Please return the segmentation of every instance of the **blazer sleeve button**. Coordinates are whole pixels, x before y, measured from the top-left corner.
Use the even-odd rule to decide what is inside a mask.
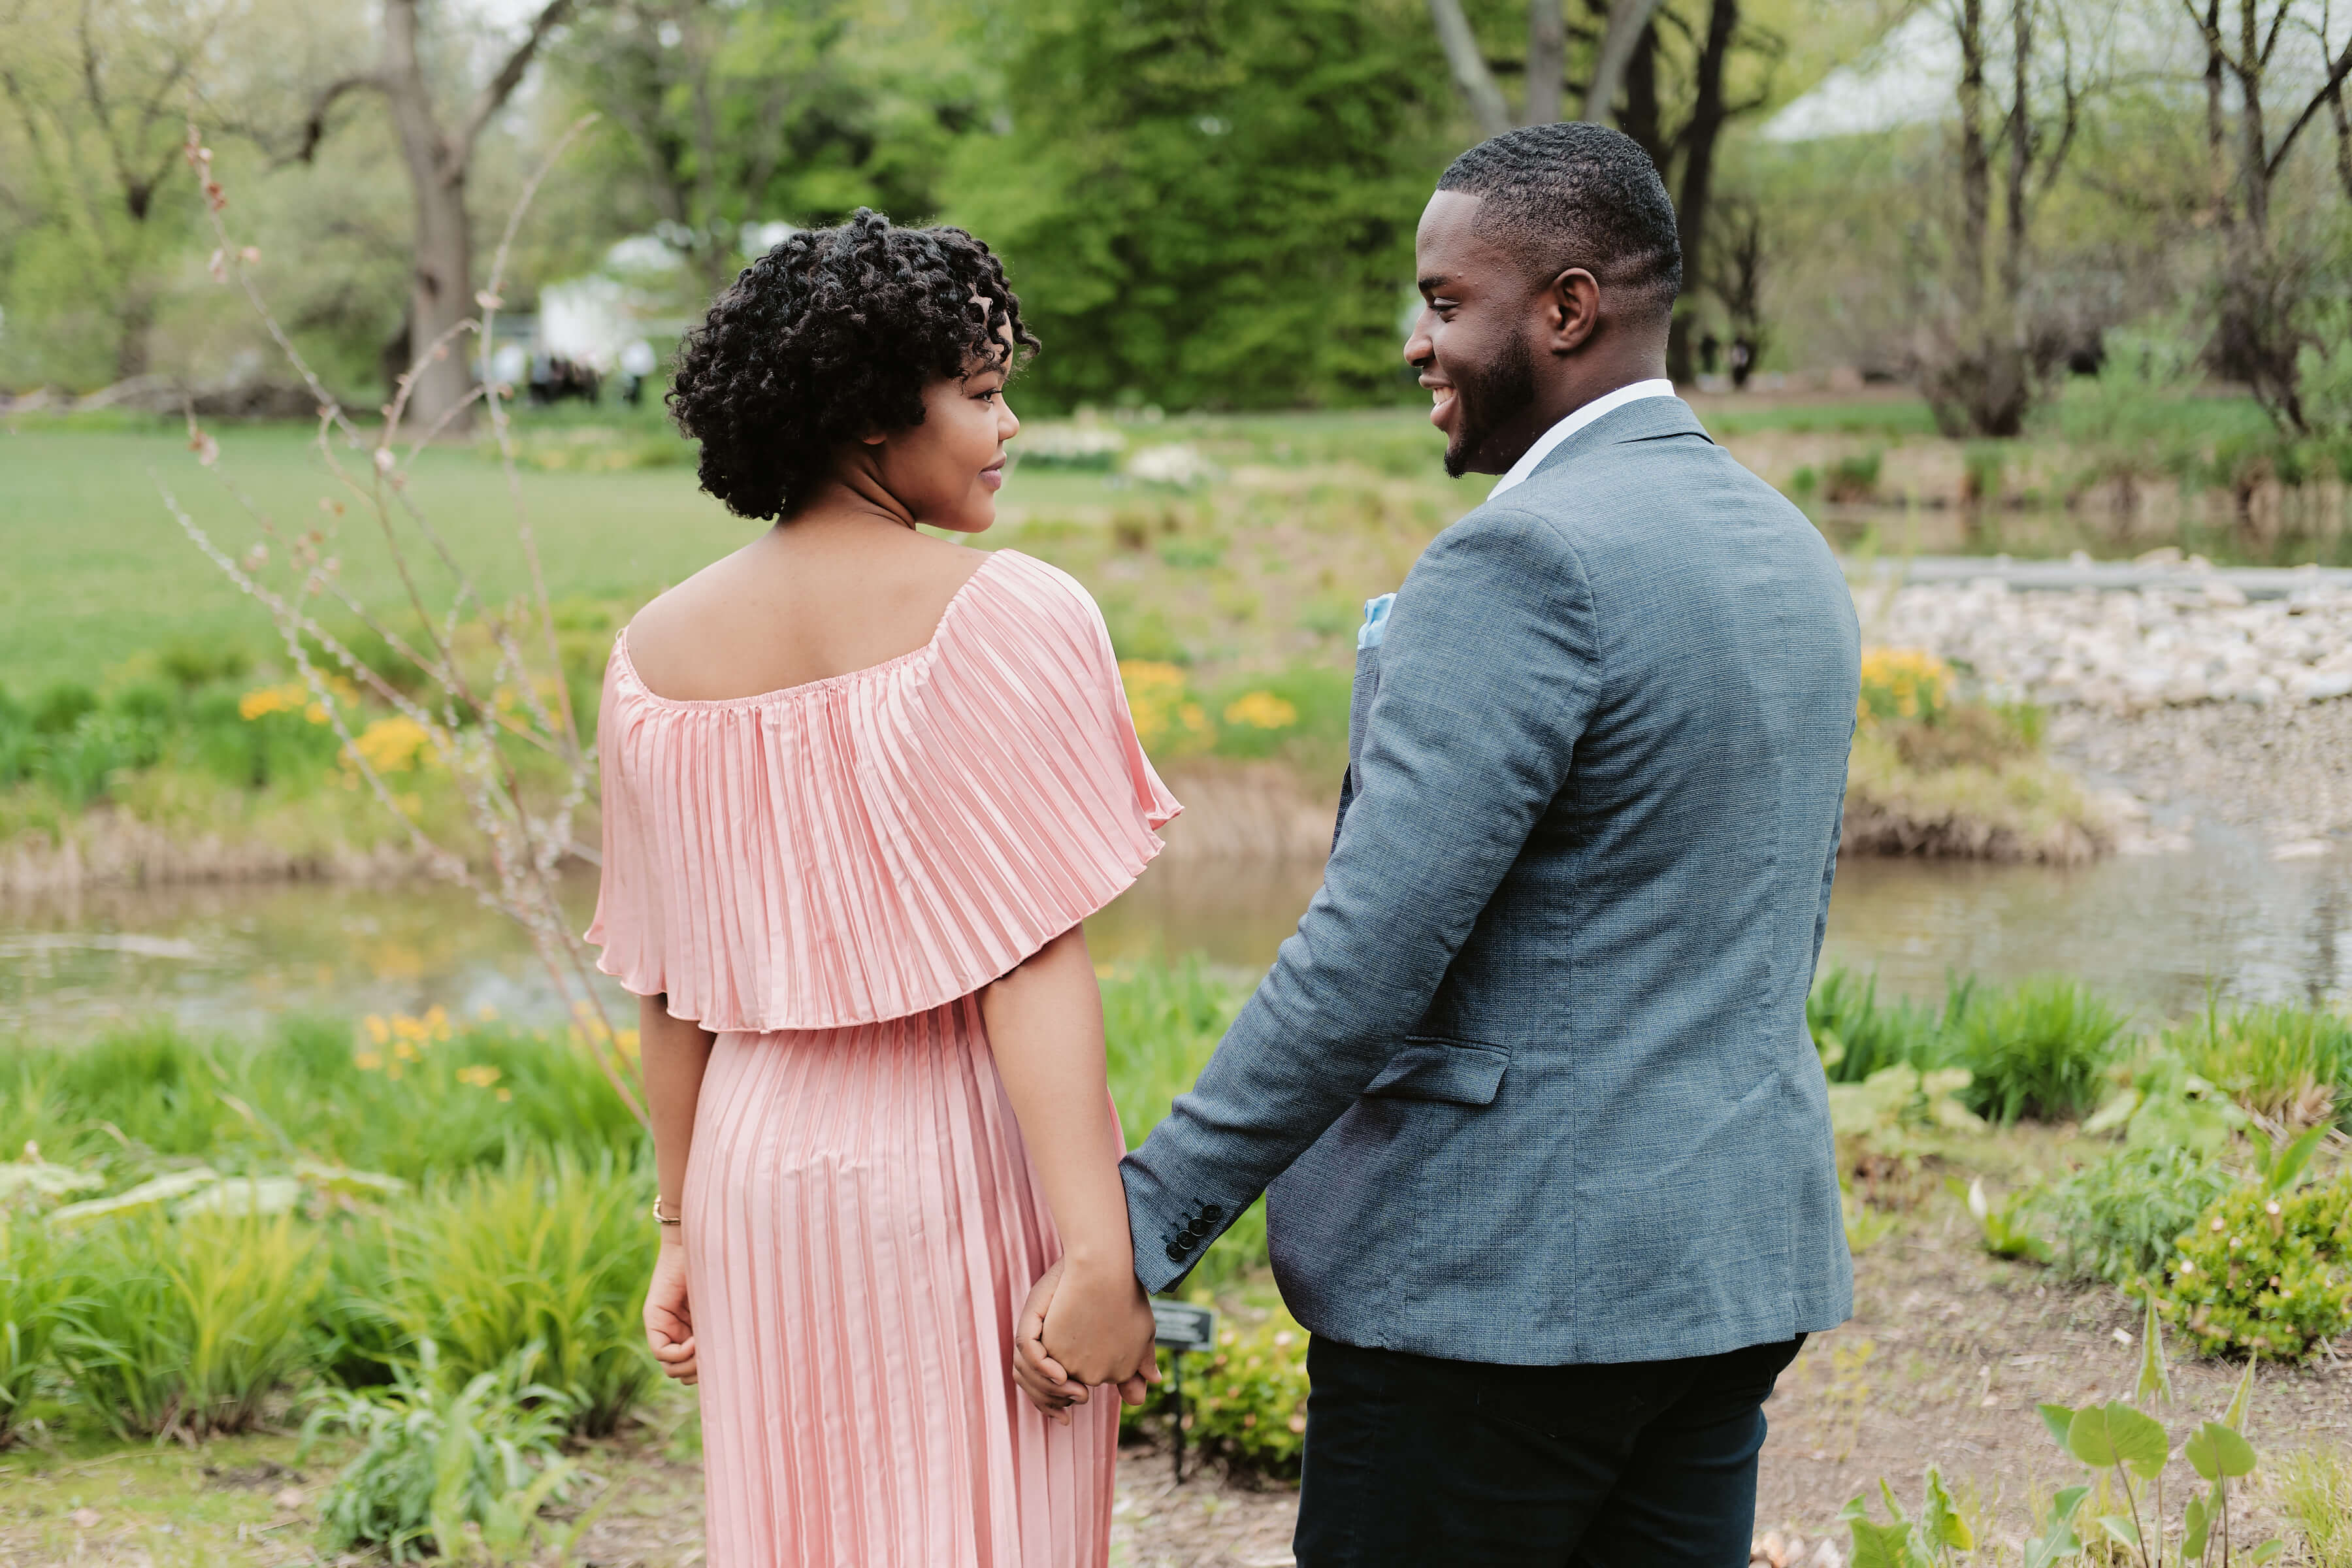
[[[1224,1213],[1220,1206],[1213,1204],[1204,1206],[1201,1211],[1201,1216],[1203,1221],[1213,1224],[1222,1219]]]
[[[1166,1247],[1166,1256],[1172,1262],[1182,1263],[1186,1254],[1183,1247],[1171,1243]]]

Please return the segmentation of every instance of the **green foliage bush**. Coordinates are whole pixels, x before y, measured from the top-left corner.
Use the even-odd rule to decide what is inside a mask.
[[[2120,1285],[2138,1280],[2165,1263],[2183,1232],[2234,1184],[2232,1176],[2210,1158],[2180,1147],[2118,1149],[2060,1181],[2027,1205],[2027,1224],[2053,1241],[2055,1267],[2071,1279],[2101,1279]]]
[[[1048,348],[1023,377],[1027,397],[1045,406],[1151,401],[1171,407],[1274,407],[1403,400],[1412,385],[1397,356],[1414,218],[1444,157],[1454,108],[1420,6],[1406,0],[1216,0],[1190,7],[1115,6],[1097,0],[1041,0],[1006,14],[1004,79],[1020,83],[1009,136],[968,138],[946,188],[958,193],[948,212],[996,247]]]
[[[0,1449],[8,1447],[35,1415],[42,1374],[52,1360],[52,1343],[61,1326],[68,1285],[56,1261],[56,1247],[45,1226],[16,1215],[0,1203]]]
[[[121,1437],[205,1435],[246,1430],[260,1419],[265,1402],[307,1365],[310,1314],[324,1280],[324,1262],[294,1216],[215,1213],[173,1219],[153,1208],[93,1223],[79,1244],[62,1247],[57,1262],[68,1291],[56,1352],[73,1384],[76,1403]]]
[[[429,1342],[415,1370],[404,1369],[392,1389],[331,1395],[316,1408],[303,1428],[305,1447],[322,1432],[344,1431],[362,1439],[362,1453],[337,1476],[320,1506],[320,1542],[330,1553],[377,1548],[400,1563],[435,1554],[458,1561],[477,1542],[496,1561],[508,1560],[528,1541],[540,1506],[559,1500],[573,1471],[558,1449],[572,1412],[560,1391],[529,1381],[533,1357],[529,1349],[454,1390],[440,1372]]]
[[[2208,1352],[2241,1354],[2258,1359],[2297,1361],[2308,1356],[2318,1342],[2352,1328],[2352,1172],[2299,1192],[2276,1190],[2269,1182],[2242,1184],[2214,1204],[2180,1236],[2159,1310]]]
[[[1860,1083],[1889,1066],[1931,1067],[1940,1063],[1948,1051],[1947,1038],[1954,1017],[1966,1010],[1970,989],[1965,983],[1953,985],[1940,1012],[1901,997],[1886,1003],[1880,1000],[1876,974],[1864,976],[1845,966],[1832,963],[1822,973],[1807,1002],[1808,1026],[1832,1083]]]
[[[608,1153],[593,1164],[558,1152],[520,1154],[501,1168],[433,1180],[416,1202],[403,1206],[386,1229],[381,1273],[340,1279],[341,1290],[398,1330],[406,1346],[434,1342],[448,1378],[465,1379],[499,1369],[532,1349],[537,1379],[562,1392],[578,1431],[592,1436],[610,1433],[633,1410],[658,1373],[643,1342],[639,1313],[657,1241],[645,1217],[654,1192],[650,1172]]]
[[[1310,1336],[1285,1311],[1276,1309],[1260,1324],[1221,1327],[1213,1352],[1189,1357],[1184,1370],[1187,1441],[1268,1475],[1297,1476],[1304,1450],[1307,1394],[1307,1352]],[[1123,1426],[1142,1426],[1163,1418],[1173,1399],[1169,1352],[1160,1352],[1161,1394],[1148,1405],[1122,1412]]]
[[[2263,1005],[2224,1012],[2213,1005],[2193,1026],[2168,1035],[2167,1043],[2200,1075],[2221,1088],[2249,1108],[2274,1119],[2306,1120],[2330,1117],[2352,1126],[2352,1023],[2335,1012],[2292,1005]]]
[[[1988,997],[1968,1010],[1957,1031],[1957,1061],[1975,1076],[1969,1094],[1975,1110],[2007,1125],[2025,1117],[2049,1121],[2081,1117],[2104,1099],[2105,1078],[2126,1023],[2126,1016],[2077,982],[2061,977],[2044,975]]]

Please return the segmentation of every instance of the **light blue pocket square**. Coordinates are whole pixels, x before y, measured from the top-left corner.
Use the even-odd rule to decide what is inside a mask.
[[[1386,622],[1396,596],[1394,593],[1388,593],[1366,601],[1364,608],[1364,625],[1359,629],[1358,650],[1380,647],[1384,634]]]

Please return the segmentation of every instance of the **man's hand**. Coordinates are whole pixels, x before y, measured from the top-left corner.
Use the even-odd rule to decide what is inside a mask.
[[[1066,1265],[1058,1259],[1034,1284],[1017,1320],[1013,1369],[1016,1382],[1045,1417],[1066,1426],[1070,1423],[1069,1407],[1089,1402],[1089,1388],[1046,1349],[1045,1341],[1046,1320],[1055,1314],[1057,1337],[1062,1336],[1072,1303],[1066,1303],[1064,1315],[1053,1312],[1065,1281]],[[1116,1382],[1123,1403],[1139,1406],[1146,1400],[1149,1384],[1160,1380],[1156,1355],[1146,1326],[1139,1355],[1130,1359],[1127,1372],[1108,1373],[1101,1382]],[[1148,1324],[1150,1310],[1148,1300],[1129,1274],[1127,1280]]]
[[[698,1376],[686,1271],[685,1248],[679,1244],[666,1241],[660,1247],[646,1300],[643,1321],[650,1348],[665,1374],[688,1385],[697,1384]]]

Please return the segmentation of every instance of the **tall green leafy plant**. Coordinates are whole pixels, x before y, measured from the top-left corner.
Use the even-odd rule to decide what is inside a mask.
[[[1960,1026],[1958,1061],[1975,1076],[1969,1092],[1976,1110],[2007,1125],[2025,1117],[2053,1121],[2083,1116],[2102,1101],[2104,1074],[2114,1058],[2127,1017],[2081,984],[2057,975],[2031,979],[1971,1008]]]
[[[414,1365],[402,1365],[390,1389],[332,1394],[315,1408],[304,1427],[304,1450],[323,1432],[342,1431],[362,1439],[362,1452],[334,1479],[320,1507],[320,1543],[331,1553],[374,1547],[401,1563],[433,1553],[452,1560],[512,1561],[525,1554],[541,1528],[537,1517],[542,1505],[559,1499],[577,1472],[558,1448],[572,1411],[561,1391],[530,1380],[538,1347],[526,1345],[509,1360],[453,1389],[440,1371],[434,1345],[425,1341]]]
[[[503,1366],[528,1346],[538,1346],[535,1378],[562,1393],[575,1427],[587,1436],[613,1431],[642,1398],[656,1372],[644,1344],[639,1311],[656,1243],[645,1211],[653,1193],[648,1172],[609,1157],[591,1163],[560,1150],[518,1155],[501,1168],[435,1182],[394,1217],[386,1232],[382,1277],[341,1279],[346,1326],[373,1320],[409,1345],[435,1342],[444,1376],[464,1380]],[[367,1250],[353,1248],[338,1256],[342,1264],[373,1264]]]
[[[247,1430],[260,1418],[268,1397],[293,1382],[309,1363],[309,1316],[324,1281],[324,1260],[295,1215],[213,1212],[175,1219],[152,1206],[93,1224],[73,1247],[61,1270],[70,1294],[55,1352],[75,1381],[78,1402],[121,1436],[203,1436]]]
[[[14,1215],[0,1205],[0,1449],[14,1442],[30,1419],[42,1374],[50,1363],[52,1345],[61,1326],[68,1286],[49,1232],[38,1222]]]
[[[2041,1568],[2086,1555],[2085,1533],[2099,1544],[2102,1561],[2146,1568],[2211,1568],[2267,1563],[2284,1549],[2275,1538],[2242,1552],[2235,1540],[2243,1507],[2232,1489],[2256,1470],[2259,1457],[2243,1434],[2254,1369],[2250,1363],[2225,1414],[2187,1428],[2179,1444],[2150,1409],[2170,1405],[2173,1394],[2159,1320],[2151,1298],[2144,1321],[2140,1368],[2132,1398],[2077,1409],[2049,1403],[2037,1407],[2045,1428],[2063,1452],[2104,1485],[2111,1510],[2085,1519],[2083,1509],[2095,1493],[2089,1483],[2065,1487],[2038,1510],[2033,1534],[2021,1542],[2024,1568]],[[1879,1486],[1893,1522],[1872,1520],[1864,1495],[1853,1499],[1843,1512],[1854,1546],[1853,1568],[1953,1568],[1957,1554],[1974,1548],[1973,1531],[1956,1506],[1938,1472],[1929,1469],[1920,1518],[1906,1516],[1885,1480]],[[2177,1537],[2168,1529],[2168,1487],[2177,1454],[2197,1478],[2187,1484]]]

